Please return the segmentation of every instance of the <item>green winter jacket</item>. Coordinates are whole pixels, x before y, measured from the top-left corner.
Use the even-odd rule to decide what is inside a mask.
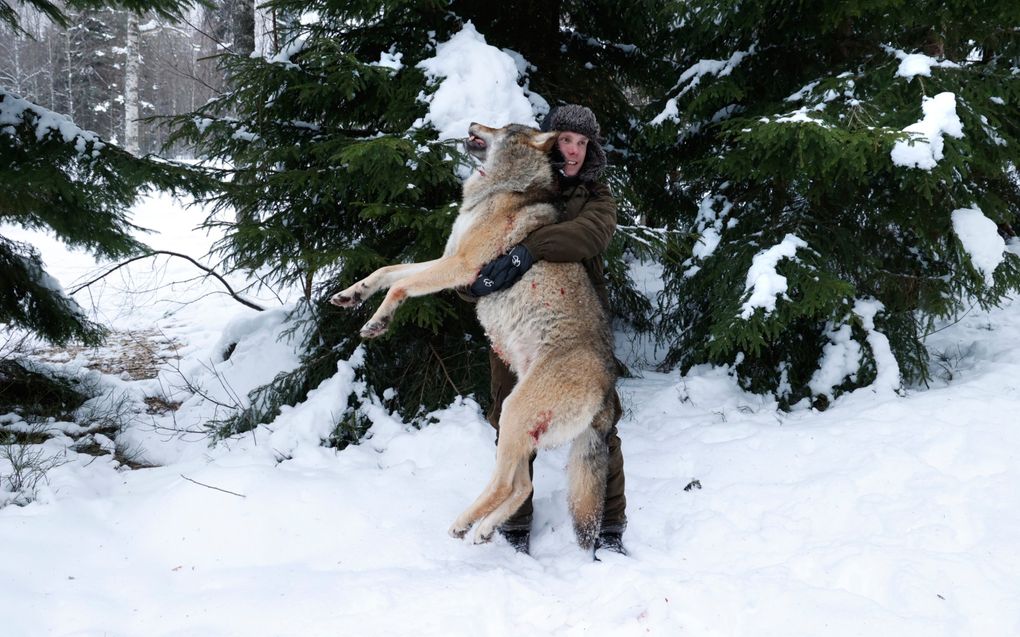
[[[582,262],[604,307],[608,308],[608,295],[602,256],[608,247],[616,227],[617,205],[609,188],[605,184],[589,182],[565,187],[562,192],[562,204],[563,216],[560,222],[542,227],[534,231],[522,242],[536,260],[544,260],[552,262]]]

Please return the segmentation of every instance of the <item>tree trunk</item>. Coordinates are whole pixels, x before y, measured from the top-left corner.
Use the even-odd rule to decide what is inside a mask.
[[[238,55],[249,56],[255,49],[255,0],[238,0],[230,17],[234,43],[234,50]]]
[[[47,73],[49,93],[49,107],[53,110],[58,110],[57,98],[56,94],[57,68],[54,52],[54,46],[57,38],[50,37],[47,33]]]
[[[72,62],[72,42],[70,29],[64,30],[65,44],[65,63],[66,61],[65,71],[67,98],[67,113],[72,120],[76,120],[74,92],[74,72]]]
[[[126,55],[124,89],[124,148],[129,152],[135,155],[140,155],[139,134],[139,103],[140,99],[138,85],[140,51],[139,42],[140,36],[139,32],[138,17],[134,12],[129,12],[127,18]]]
[[[21,80],[24,75],[23,69],[21,67],[21,48],[20,46],[21,38],[20,34],[15,34],[14,40],[12,48],[13,49],[14,79],[14,92],[20,97],[24,97],[25,93],[21,84]]]

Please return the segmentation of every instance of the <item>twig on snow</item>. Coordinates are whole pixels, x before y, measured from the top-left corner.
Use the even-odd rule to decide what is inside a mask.
[[[246,498],[246,495],[238,493],[217,487],[202,483],[192,479],[188,477],[183,474],[178,474],[183,478],[188,481],[201,486],[233,495],[243,498]]]

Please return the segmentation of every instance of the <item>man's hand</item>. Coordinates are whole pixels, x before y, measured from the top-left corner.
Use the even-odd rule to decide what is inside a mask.
[[[519,244],[503,255],[484,265],[481,270],[476,280],[470,287],[470,293],[477,297],[483,296],[510,287],[523,276],[534,263],[534,259],[528,250],[524,245]]]

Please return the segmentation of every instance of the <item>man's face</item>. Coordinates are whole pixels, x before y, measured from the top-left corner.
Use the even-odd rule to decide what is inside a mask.
[[[560,133],[557,140],[557,146],[565,161],[563,169],[564,174],[569,177],[573,177],[577,175],[581,168],[585,159],[588,141],[587,137],[578,133],[568,132]]]

